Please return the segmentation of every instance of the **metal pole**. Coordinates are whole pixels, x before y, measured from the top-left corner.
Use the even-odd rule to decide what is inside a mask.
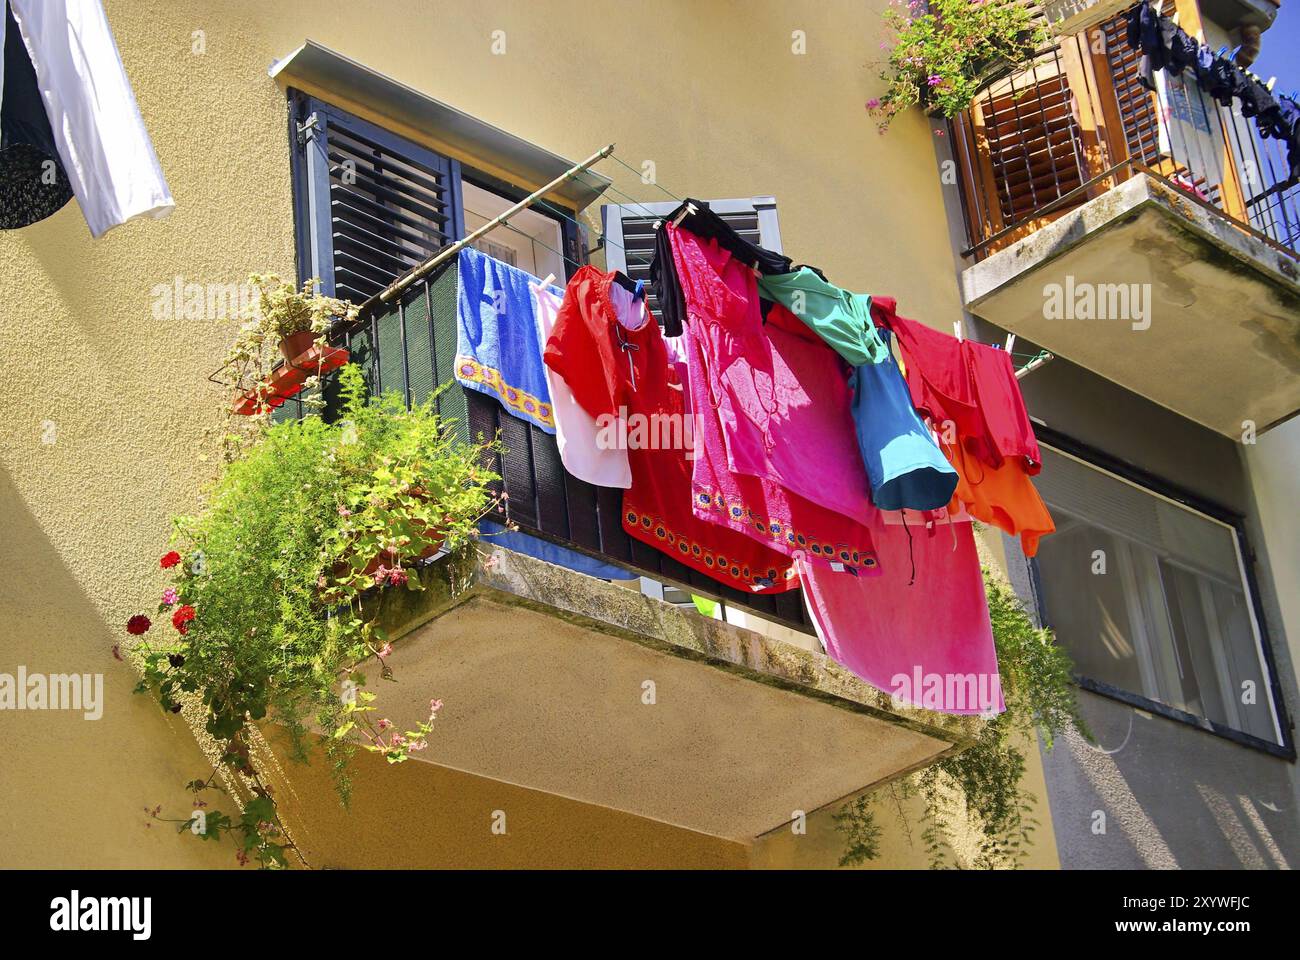
[[[378,294],[378,299],[387,302],[411,284],[429,273],[440,264],[456,254],[463,248],[497,227],[560,185],[613,153],[615,144],[611,143],[576,165],[467,236],[445,248],[390,285]]]

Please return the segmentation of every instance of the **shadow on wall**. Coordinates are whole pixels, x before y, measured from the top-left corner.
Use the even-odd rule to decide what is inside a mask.
[[[208,769],[191,733],[183,722],[165,717],[153,701],[131,693],[137,678],[132,666],[114,659],[110,648],[127,634],[112,630],[63,561],[58,550],[20,495],[6,469],[0,469],[0,673],[16,676],[20,667],[32,674],[89,674],[91,691],[99,683],[98,719],[88,719],[86,709],[0,710],[0,734],[5,748],[0,768],[0,868],[79,867],[236,866],[232,848],[191,842],[160,822],[146,828],[145,808],[161,804],[170,816],[187,817],[191,799],[182,785]]]
[[[1171,720],[1080,690],[1080,706],[1098,744],[1090,746],[1075,734],[1064,739],[1051,753],[1042,753],[1061,866],[1066,869],[1244,869],[1284,869],[1300,866],[1300,818],[1297,814],[1297,787],[1295,765]]]

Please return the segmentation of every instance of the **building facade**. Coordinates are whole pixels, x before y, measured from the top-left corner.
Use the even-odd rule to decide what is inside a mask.
[[[879,136],[863,104],[876,93],[883,3],[568,3],[103,2],[177,209],[166,220],[133,222],[92,241],[76,205],[0,239],[10,414],[0,435],[0,670],[104,674],[101,718],[51,711],[0,714],[8,745],[0,771],[0,865],[234,867],[233,851],[161,830],[148,811],[189,807],[182,784],[208,771],[205,737],[137,695],[133,668],[112,655],[127,617],[153,598],[150,564],[166,546],[170,516],[194,511],[216,466],[205,435],[232,394],[217,369],[238,323],[223,292],[255,271],[321,278],[328,291],[361,302],[607,143],[615,153],[489,235],[479,248],[538,275],[564,276],[588,261],[636,274],[647,266],[652,224],[686,196],[706,199],[761,243],[819,266],[846,288],[896,297],[905,315],[991,343],[1016,334],[1015,355],[1053,355],[1020,381],[1047,457],[1039,487],[1059,526],[1034,562],[994,529],[981,532],[982,554],[1072,655],[1093,744],[1075,736],[1031,756],[1025,776],[1039,826],[1025,865],[1041,867],[1290,867],[1300,856],[1300,801],[1291,718],[1299,708],[1300,526],[1292,508],[1300,451],[1300,292],[1293,188],[1279,185],[1249,123],[1212,104],[1189,80],[1136,94],[1108,10],[1058,42],[1027,74],[993,77],[968,113],[951,121],[910,111]],[[663,603],[707,588],[600,527],[600,497],[542,485],[546,448],[518,422],[469,398],[458,411],[469,426],[496,428],[527,463],[506,476],[520,525],[543,539],[623,566],[629,583],[591,586],[516,557],[482,574],[469,601],[402,612],[409,696],[446,696],[448,718],[424,763],[360,765],[352,814],[341,809],[320,763],[302,768],[267,753],[297,841],[316,866],[835,866],[845,846],[833,816],[847,803],[969,745],[971,726],[895,709],[825,663],[798,606],[735,602],[724,623]],[[438,357],[441,281],[433,276],[382,306],[349,346],[383,384],[420,400],[448,371]],[[1181,23],[1213,45],[1236,45],[1277,14],[1268,0],[1178,0]],[[916,799],[901,798],[869,867],[924,867]],[[956,816],[947,839],[958,862],[974,862],[972,831]],[[639,698],[649,676],[664,697],[650,714]],[[1082,290],[1108,310],[1080,312]]]

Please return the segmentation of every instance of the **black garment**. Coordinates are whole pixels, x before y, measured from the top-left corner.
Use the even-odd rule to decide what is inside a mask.
[[[1167,70],[1174,76],[1179,76],[1185,69],[1196,66],[1198,54],[1198,45],[1196,41],[1180,28],[1174,25],[1174,32],[1169,47]]]
[[[1237,67],[1228,59],[1216,56],[1212,62],[1206,87],[1207,91],[1221,106],[1228,107],[1232,105],[1234,97],[1240,89],[1244,89],[1244,78]]]
[[[1274,103],[1271,94],[1263,84],[1251,77],[1244,77],[1244,88],[1240,93],[1242,117],[1251,118],[1263,114]]]
[[[678,226],[699,236],[714,240],[737,260],[766,274],[784,274],[792,271],[791,259],[750,242],[740,235],[732,226],[711,210],[706,202],[689,198],[665,217],[665,222],[671,222],[691,204],[697,209],[694,214],[686,213]],[[661,228],[656,231],[655,254],[650,266],[650,287],[657,299],[665,336],[681,336],[686,315],[684,295],[678,278],[667,231]]]
[[[664,335],[676,337],[682,335],[686,313],[684,295],[677,275],[668,232],[662,228],[662,222],[656,230],[654,256],[649,267],[650,289],[657,299],[659,318],[662,322]]]
[[[1209,84],[1212,80],[1212,70],[1215,58],[1209,47],[1203,44],[1199,44],[1197,49],[1196,58],[1194,66],[1196,78],[1203,86]]]
[[[0,229],[17,229],[46,218],[61,209],[71,198],[73,193],[58,156],[50,123],[38,87],[34,69],[12,13],[5,4],[7,21],[4,48],[4,75],[3,102],[0,106]]]

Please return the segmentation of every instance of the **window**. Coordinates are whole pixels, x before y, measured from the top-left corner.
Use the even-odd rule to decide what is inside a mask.
[[[1073,658],[1083,684],[1104,693],[1117,693],[1169,709],[1160,711],[1275,747],[1285,744],[1264,645],[1246,577],[1237,530],[1229,524],[1063,452],[1043,446],[1043,466],[1037,487],[1052,511],[1059,529],[1040,544],[1037,562],[1044,619]]]
[[[606,262],[609,270],[620,270],[633,279],[649,281],[649,268],[655,253],[655,224],[680,206],[680,201],[610,204],[602,206]],[[705,200],[710,208],[747,240],[778,253],[782,252],[782,248],[775,200],[771,195],[737,199]],[[647,300],[651,312],[659,316],[659,305],[652,294]]]
[[[410,140],[314,98],[295,93],[294,170],[300,279],[320,277],[323,291],[360,304],[449,243],[462,238],[506,210],[527,194]],[[572,245],[565,227],[573,211],[563,211],[548,202],[523,211],[474,244],[480,251],[542,277],[549,273],[566,277],[564,249]]]

